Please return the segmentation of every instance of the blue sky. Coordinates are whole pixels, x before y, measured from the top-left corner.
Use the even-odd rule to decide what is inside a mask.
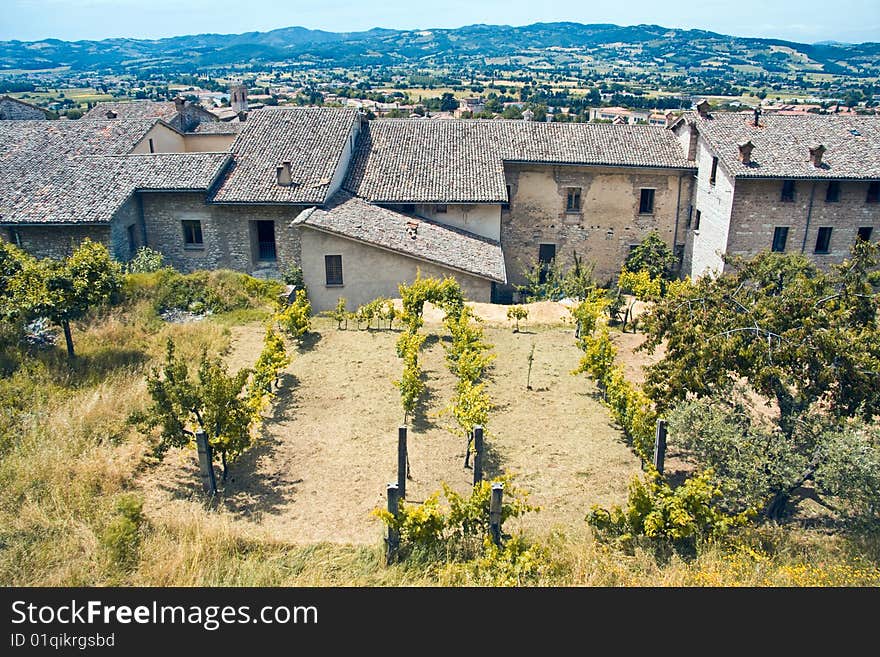
[[[700,0],[693,2],[654,0],[625,0],[621,2],[586,2],[582,0],[470,0],[320,0],[279,2],[271,0],[0,0],[0,39],[36,40],[49,37],[71,40],[116,37],[152,38],[205,32],[230,33],[267,30],[294,25],[333,31],[357,31],[376,27],[401,28],[448,28],[477,23],[523,25],[538,22],[565,21],[627,25],[650,23],[671,27],[704,29],[740,36],[772,37],[804,42],[831,40],[856,42],[880,40],[880,0]]]

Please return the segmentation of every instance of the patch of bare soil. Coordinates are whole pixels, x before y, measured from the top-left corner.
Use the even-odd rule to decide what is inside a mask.
[[[396,478],[397,427],[403,419],[398,392],[392,381],[401,375],[401,362],[394,353],[398,331],[337,330],[333,321],[318,317],[311,333],[288,369],[271,416],[266,418],[259,443],[233,465],[220,502],[246,530],[277,540],[301,543],[326,542],[373,544],[382,539],[382,525],[370,512],[384,505],[386,483]],[[559,304],[541,306],[516,335],[508,328],[486,326],[486,337],[497,353],[487,390],[496,406],[488,428],[486,476],[509,472],[543,510],[527,516],[522,526],[540,531],[554,526],[581,527],[590,505],[623,502],[630,477],[640,469],[637,460],[621,440],[587,377],[570,375],[580,358],[571,327],[538,327],[538,317],[557,322],[565,309]],[[429,320],[421,362],[426,375],[427,393],[424,405],[410,423],[409,453],[412,479],[407,488],[408,501],[422,501],[445,482],[461,493],[469,492],[473,471],[464,468],[465,441],[450,430],[453,418],[443,411],[451,399],[455,380],[445,364],[444,331]],[[150,514],[173,513],[178,504],[202,504],[194,450],[175,450],[141,479]],[[257,324],[234,328],[229,361],[232,369],[251,365],[262,347],[263,326]],[[528,354],[533,343],[535,347],[530,390],[526,389]],[[487,322],[506,324],[506,308],[497,306],[505,315],[501,320],[486,311]]]

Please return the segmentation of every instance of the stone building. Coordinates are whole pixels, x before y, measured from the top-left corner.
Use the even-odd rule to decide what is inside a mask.
[[[43,120],[47,119],[47,115],[46,110],[31,104],[9,96],[0,96],[0,120]]]
[[[687,231],[683,271],[693,276],[724,271],[724,254],[749,256],[763,250],[804,253],[823,267],[844,260],[856,239],[875,239],[880,220],[880,117],[807,114],[803,116],[713,113],[704,105],[697,112],[684,115],[673,127],[685,151],[697,167],[697,185],[686,223]]]
[[[576,253],[602,283],[614,279],[629,250],[653,230],[678,254],[681,273],[695,276],[724,270],[723,253],[752,254],[769,249],[803,252],[823,264],[841,261],[855,239],[875,239],[880,213],[880,118],[759,116],[758,124],[743,114],[711,114],[703,104],[668,127],[491,120],[367,120],[356,109],[266,108],[254,111],[243,123],[182,125],[182,114],[133,118],[106,115],[79,121],[0,121],[0,226],[4,237],[41,256],[63,256],[86,236],[105,242],[120,261],[144,244],[160,251],[177,269],[229,268],[275,278],[291,265],[301,265],[316,311],[332,307],[339,295],[357,305],[377,296],[396,296],[398,283],[410,281],[417,273],[456,276],[474,300],[510,301],[527,268],[557,260],[570,267]]]
[[[218,121],[217,117],[200,106],[188,102],[179,96],[172,101],[133,100],[127,101],[99,102],[81,118],[88,120],[138,119],[160,119],[178,131],[184,133],[194,132],[200,124]]]

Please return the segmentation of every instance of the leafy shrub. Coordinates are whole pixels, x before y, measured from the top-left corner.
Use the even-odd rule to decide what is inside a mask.
[[[514,320],[515,322],[514,333],[519,332],[519,322],[528,318],[528,309],[520,305],[515,305],[508,308],[506,315],[508,320]]]
[[[282,279],[284,283],[292,286],[298,290],[305,290],[304,275],[301,267],[294,263],[290,263],[282,272]]]
[[[138,249],[133,257],[128,262],[125,267],[126,273],[154,273],[164,268],[164,258],[163,254],[146,246],[143,246]]]
[[[296,340],[309,331],[311,327],[311,305],[305,291],[301,289],[296,291],[295,300],[283,308],[276,315],[276,320],[283,330]]]
[[[124,494],[118,498],[116,506],[116,514],[104,529],[100,536],[101,543],[107,552],[112,562],[122,570],[130,570],[135,566],[138,560],[143,527],[145,520],[142,512],[143,502],[139,497],[133,494]]]

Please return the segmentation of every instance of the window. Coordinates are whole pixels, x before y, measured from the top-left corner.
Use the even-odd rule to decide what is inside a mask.
[[[787,227],[776,227],[774,231],[772,246],[772,252],[784,252],[785,250],[789,228]]]
[[[435,208],[435,212],[438,214],[446,214],[448,209],[446,204],[438,204]]]
[[[342,255],[325,255],[325,263],[326,285],[329,286],[343,286],[343,280]]]
[[[867,194],[866,203],[876,203],[880,202],[880,181],[876,181],[869,183]]]
[[[700,229],[701,215],[701,211],[700,210],[696,210],[695,212],[695,216],[693,224],[693,230],[697,231],[698,230]]]
[[[859,227],[857,233],[857,239],[864,241],[870,241],[872,234],[872,227]]]
[[[655,189],[641,189],[639,211],[640,214],[653,214],[654,210],[654,203]]]
[[[581,188],[568,188],[567,191],[566,208],[566,212],[579,212],[581,208]]]
[[[840,183],[837,181],[832,181],[828,183],[826,194],[825,202],[839,202],[840,194]]]
[[[184,220],[182,224],[184,235],[184,245],[188,248],[203,248],[203,237],[202,233],[201,222],[197,220]]]
[[[831,227],[819,227],[814,253],[821,254],[826,254],[829,252],[832,229]]]
[[[155,152],[154,147],[154,143],[152,138],[148,139],[149,150],[150,154]]]
[[[540,284],[546,281],[547,274],[554,259],[555,259],[556,249],[556,244],[539,244],[539,250],[538,259],[541,266],[541,272],[539,280]]]
[[[781,197],[781,201],[786,202],[793,202],[795,193],[795,180],[784,180],[782,186]]]
[[[127,234],[129,255],[134,255],[137,249],[136,225],[132,224],[132,225],[127,226]]]
[[[717,176],[718,163],[719,161],[717,157],[713,157],[712,160],[711,170],[709,182],[712,185],[716,184]]]

